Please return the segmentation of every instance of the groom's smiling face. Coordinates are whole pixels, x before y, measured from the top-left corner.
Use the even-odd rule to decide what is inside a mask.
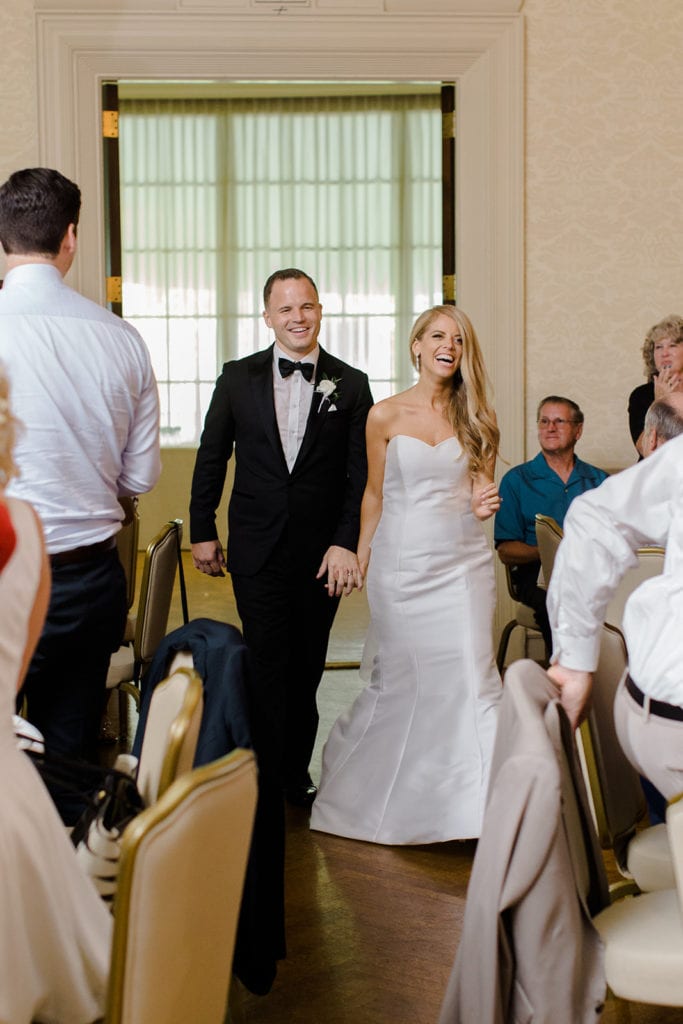
[[[322,318],[322,308],[315,289],[307,278],[289,278],[284,280],[276,280],[273,285],[264,314],[264,319],[268,327],[273,329],[277,341],[281,348],[295,360],[299,360],[313,350],[316,346]]]

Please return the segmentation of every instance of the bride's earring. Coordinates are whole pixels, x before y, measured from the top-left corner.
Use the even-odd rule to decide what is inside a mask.
[[[421,372],[421,357],[419,353],[416,353],[416,366],[418,374]]]

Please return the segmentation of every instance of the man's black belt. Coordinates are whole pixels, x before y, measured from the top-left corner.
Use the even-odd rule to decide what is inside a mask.
[[[649,712],[653,715],[663,718],[678,721],[683,721],[683,708],[679,706],[649,698]],[[627,675],[625,684],[627,690],[633,699],[642,707],[645,705],[646,695],[642,692],[629,675]]]
[[[114,535],[102,541],[89,545],[78,547],[73,549],[52,554],[49,556],[50,564],[55,567],[72,564],[85,563],[93,560],[102,554],[114,548],[116,543]]]

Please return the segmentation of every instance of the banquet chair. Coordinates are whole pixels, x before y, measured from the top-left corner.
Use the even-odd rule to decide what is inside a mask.
[[[192,769],[203,709],[203,686],[199,676],[192,668],[174,668],[168,678],[157,685],[152,695],[145,726],[137,773],[138,789],[149,807],[160,797],[178,776]]]
[[[617,997],[635,1002],[678,1007],[683,1006],[683,801],[680,797],[668,805],[666,823],[674,868],[674,887],[621,899],[595,916],[594,921],[605,947],[605,970],[607,983]]]
[[[625,892],[670,888],[675,884],[665,824],[636,830],[646,811],[646,802],[638,774],[622,751],[615,728],[613,710],[616,693],[627,666],[626,646],[620,630],[606,624],[602,630],[598,665],[594,674],[591,709],[578,734],[597,831],[602,848],[612,850],[619,870],[627,881],[614,883],[609,889],[613,898]]]
[[[553,518],[539,513],[535,517],[535,529],[542,570],[543,586],[547,589],[552,573],[556,553],[563,536],[563,530]]]
[[[122,845],[105,1024],[176,1024],[180,1021],[223,1024],[229,993],[233,950],[257,796],[256,766],[253,752],[238,749],[223,758],[192,771],[177,779],[154,805],[137,816],[125,830]]]
[[[127,607],[129,612],[133,605],[135,596],[137,570],[137,562],[139,534],[139,516],[135,499],[125,499],[119,498],[119,502],[124,508],[129,520],[116,535],[116,543],[118,553],[126,578]],[[124,634],[123,641],[133,641],[135,626],[135,618],[128,615]]]
[[[514,602],[514,617],[505,626],[502,631],[496,655],[496,662],[498,670],[502,675],[510,638],[515,628],[519,627],[525,630],[524,652],[525,657],[527,653],[529,634],[539,637],[543,636],[538,629],[533,610],[520,602],[514,581],[514,574],[510,566],[505,565],[505,570],[508,593]]]
[[[118,689],[120,696],[119,713],[121,723],[126,721],[125,695],[132,696],[138,708],[140,702],[139,683],[142,672],[152,659],[157,648],[166,633],[173,589],[178,563],[178,549],[182,536],[183,520],[177,519],[168,522],[151,541],[146,552],[143,567],[139,600],[136,611],[135,628],[132,644],[126,642],[112,655],[106,682],[107,689]]]
[[[645,580],[662,572],[663,568],[665,550],[660,547],[645,547],[637,550],[638,563],[636,567],[627,570],[616,591],[609,603],[605,613],[605,621],[621,630],[625,605],[631,593]]]
[[[138,790],[146,806],[152,806],[177,777],[192,769],[196,749],[203,706],[203,687],[200,677],[193,669],[179,668],[155,688],[150,704],[139,760],[128,754],[119,755],[114,767],[136,778]],[[76,850],[76,855],[85,873],[89,875],[102,899],[111,905],[117,893],[121,848],[121,831],[117,828],[108,831],[101,817],[96,817]]]

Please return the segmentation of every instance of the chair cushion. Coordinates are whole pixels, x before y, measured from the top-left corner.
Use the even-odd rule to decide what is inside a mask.
[[[124,682],[128,682],[133,679],[134,669],[134,651],[132,646],[127,646],[123,645],[117,651],[112,654],[106,680],[106,685],[107,689],[112,689]]]
[[[675,888],[676,884],[667,828],[664,823],[644,829],[637,833],[628,845],[627,858],[628,870],[639,888],[645,892]]]
[[[538,627],[533,609],[517,601],[514,606],[515,618],[518,625],[525,628],[538,631]]]
[[[616,995],[624,999],[660,1005],[683,1006],[683,927],[677,891],[672,888],[623,899],[599,913],[593,920],[605,945],[605,970],[607,983]]]

